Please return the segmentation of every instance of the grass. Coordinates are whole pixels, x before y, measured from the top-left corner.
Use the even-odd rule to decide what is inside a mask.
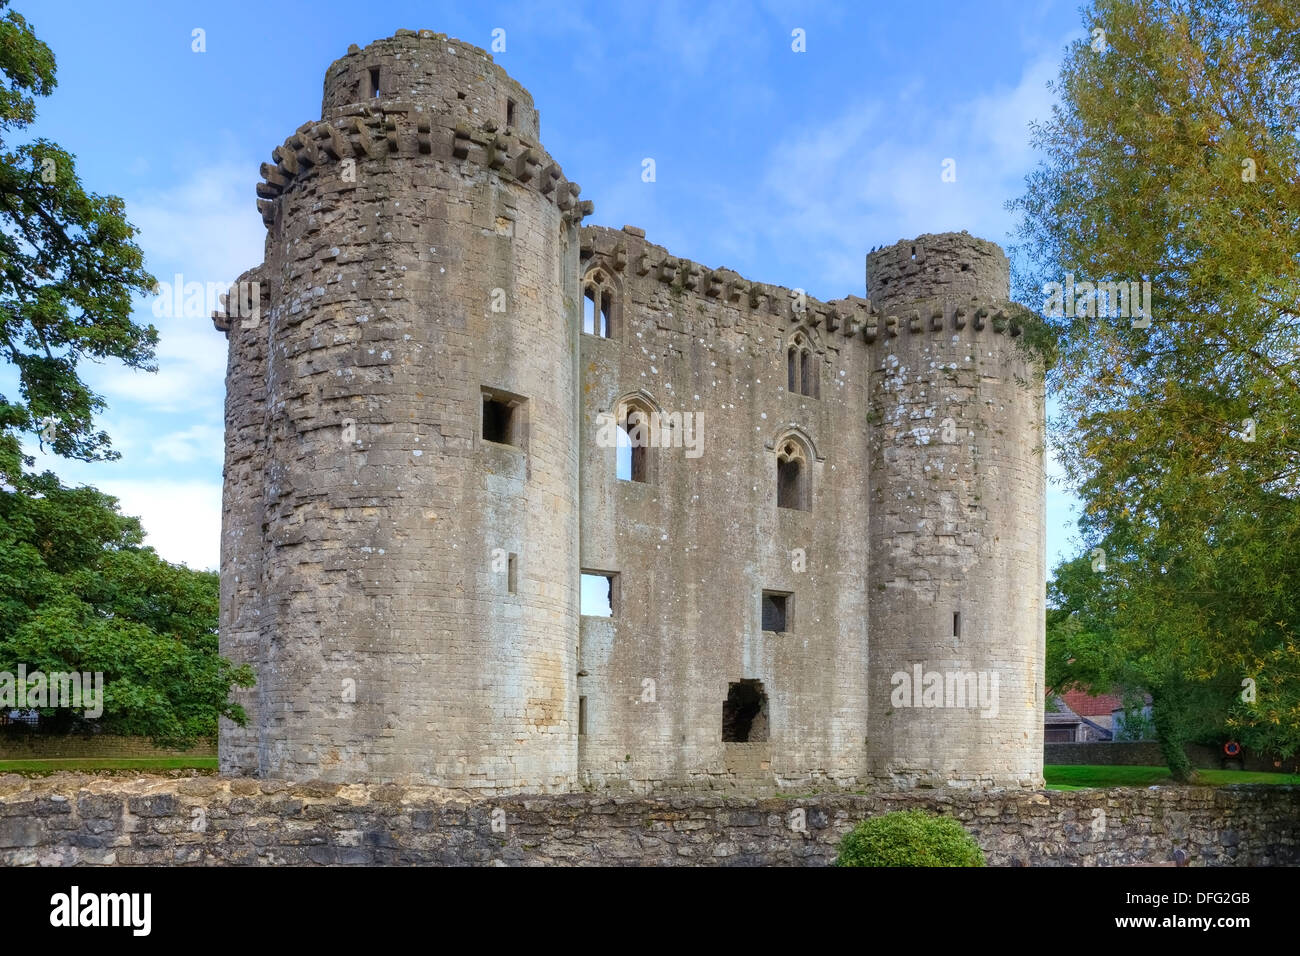
[[[213,772],[217,771],[217,756],[183,756],[132,758],[65,758],[10,760],[0,760],[0,773],[16,773],[32,775],[40,775],[66,771],[82,772],[93,771],[141,771],[194,770]]]
[[[1095,788],[1122,787],[1143,787],[1155,785],[1174,785],[1167,767],[1139,766],[1067,765],[1045,765],[1044,772],[1047,789],[1068,791]],[[1258,784],[1300,785],[1300,775],[1292,774],[1227,770],[1198,770],[1195,783],[1203,785]]]

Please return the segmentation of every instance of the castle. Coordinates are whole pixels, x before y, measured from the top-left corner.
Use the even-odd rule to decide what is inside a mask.
[[[435,784],[489,793],[730,787],[1042,786],[1045,570],[1042,366],[1026,351],[1001,249],[964,233],[920,236],[866,256],[867,295],[826,302],[674,256],[637,230],[581,225],[594,209],[541,145],[533,99],[480,49],[429,31],[402,31],[338,59],[326,73],[321,120],[302,125],[263,163],[258,205],[267,228],[264,262],[239,278],[258,288],[259,320],[213,316],[228,340],[220,637],[222,655],[254,666],[258,685],[237,695],[250,720],[221,725],[221,772],[278,778]],[[600,592],[600,614],[582,614],[582,592]]]

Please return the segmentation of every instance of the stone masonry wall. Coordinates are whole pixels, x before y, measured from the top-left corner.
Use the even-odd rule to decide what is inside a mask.
[[[301,784],[206,777],[121,779],[62,774],[44,778],[0,777],[0,863],[7,865],[361,864],[524,865],[825,865],[833,861],[840,836],[860,820],[885,811],[918,807],[955,816],[975,835],[991,865],[1114,865],[1168,862],[1175,848],[1187,851],[1190,865],[1300,865],[1300,788],[1282,786],[1126,789],[1065,792],[985,791],[916,791],[763,799],[702,795],[626,798],[581,794],[479,799],[435,788],[388,785]]]

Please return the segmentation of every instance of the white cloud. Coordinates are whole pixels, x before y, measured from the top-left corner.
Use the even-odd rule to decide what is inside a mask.
[[[218,569],[219,561],[222,487],[219,477],[216,481],[172,481],[158,478],[101,480],[94,482],[97,489],[120,498],[122,513],[139,517],[147,535],[145,543],[151,546],[165,559],[174,563],[183,563],[197,570]]]

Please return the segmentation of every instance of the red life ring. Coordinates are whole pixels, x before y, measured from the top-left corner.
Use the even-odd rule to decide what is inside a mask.
[[[1240,754],[1241,750],[1241,746],[1236,741],[1229,741],[1224,744],[1223,748],[1224,752],[1227,756],[1234,757]]]

